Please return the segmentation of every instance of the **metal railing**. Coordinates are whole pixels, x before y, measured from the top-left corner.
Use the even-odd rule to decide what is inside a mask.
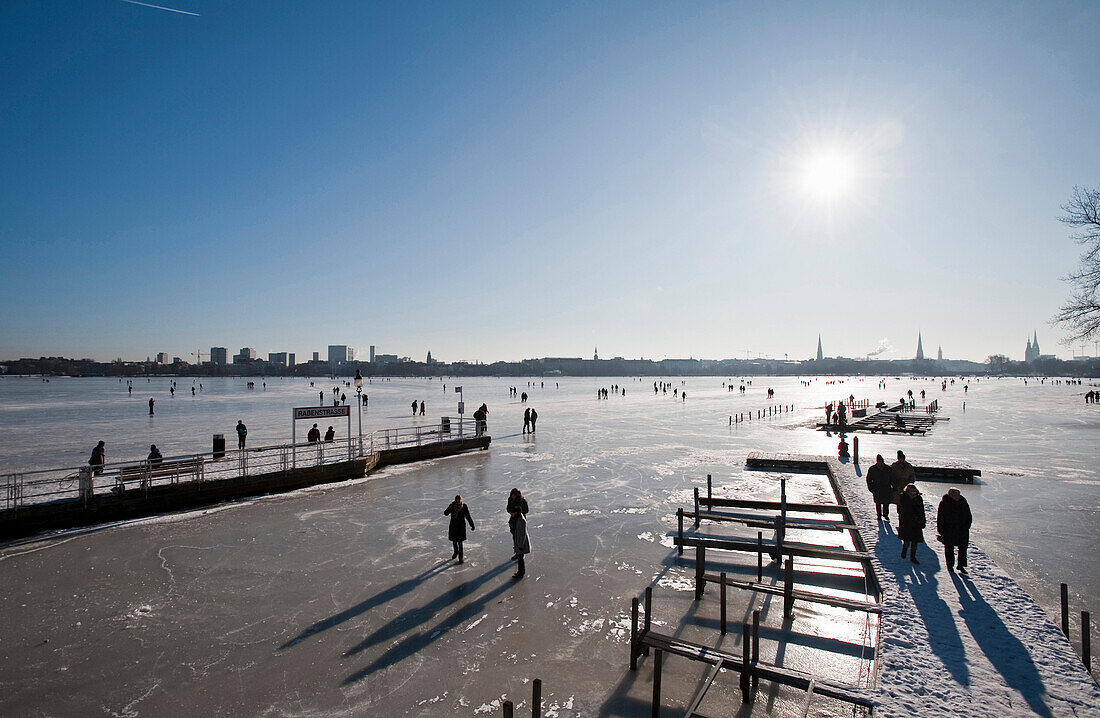
[[[331,441],[309,442],[165,457],[161,459],[110,463],[99,466],[86,465],[0,474],[5,510],[57,501],[86,500],[96,494],[147,491],[152,487],[185,482],[238,479],[344,462],[386,450],[413,447],[471,438],[477,434],[475,423],[472,419],[453,419],[445,417],[437,424],[380,430],[363,437],[363,452],[359,448],[359,436],[353,436]]]

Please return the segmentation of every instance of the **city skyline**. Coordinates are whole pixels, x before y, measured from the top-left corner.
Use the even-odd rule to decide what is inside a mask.
[[[1050,320],[1070,291],[1061,278],[1077,266],[1079,249],[1058,218],[1075,185],[1092,186],[1100,159],[1100,94],[1093,77],[1100,8],[1096,3],[739,6],[726,4],[456,5],[444,3],[307,6],[215,4],[184,0],[168,11],[128,2],[87,3],[60,12],[46,4],[16,4],[1,29],[6,94],[0,114],[0,259],[0,358],[73,355],[105,361],[167,354],[185,359],[214,345],[293,353],[303,362],[334,339],[408,356],[484,362],[589,353],[595,344],[620,357],[811,358],[820,332],[828,356],[910,358],[920,331],[927,354],[979,361],[995,353],[1017,358],[1036,329],[1046,351],[1062,358],[1097,353],[1093,345],[1064,346]]]

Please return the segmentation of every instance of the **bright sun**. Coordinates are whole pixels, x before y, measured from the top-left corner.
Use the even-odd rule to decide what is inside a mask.
[[[808,156],[801,167],[800,180],[803,190],[814,199],[825,202],[835,202],[850,193],[856,180],[856,166],[851,156],[836,150],[829,149],[818,151]]]

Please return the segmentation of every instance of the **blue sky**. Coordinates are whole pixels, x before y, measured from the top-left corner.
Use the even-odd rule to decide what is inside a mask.
[[[486,361],[546,356],[678,357],[812,356],[820,332],[828,355],[862,356],[887,343],[886,357],[911,357],[920,330],[927,352],[980,361],[999,351],[1022,359],[1024,341],[1037,328],[1044,352],[1071,355],[1048,322],[1068,291],[1059,278],[1076,266],[1078,249],[1056,217],[1075,186],[1100,183],[1100,88],[1095,81],[1100,3],[422,3],[156,2],[195,16],[113,0],[6,4],[0,18],[0,261],[0,359],[44,355],[139,359],[163,351],[183,357],[212,345],[307,354],[337,343],[421,358]],[[824,151],[844,160],[846,188],[823,198],[804,168]]]

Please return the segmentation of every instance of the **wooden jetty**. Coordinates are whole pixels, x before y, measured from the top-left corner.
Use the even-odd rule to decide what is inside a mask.
[[[853,421],[840,424],[829,422],[817,423],[818,430],[842,433],[870,433],[924,435],[939,421],[945,421],[949,419],[937,417],[938,404],[934,402],[916,411],[906,411],[902,404],[884,408],[876,413],[859,417],[853,415]]]
[[[759,656],[759,636],[760,610],[753,610],[753,624],[742,623],[742,655],[738,655],[699,643],[654,631],[652,627],[652,587],[645,587],[643,624],[639,626],[639,598],[633,597],[631,609],[630,668],[635,672],[640,657],[654,653],[652,714],[655,718],[660,714],[663,655],[672,654],[693,661],[710,664],[711,668],[690,701],[684,718],[703,718],[698,710],[707,692],[723,669],[739,672],[739,684],[743,703],[753,701],[753,690],[761,679],[805,691],[803,716],[807,714],[814,695],[831,698],[866,708],[874,708],[876,702],[859,688],[821,679],[808,673],[762,661]],[[722,631],[726,632],[724,609]]]

